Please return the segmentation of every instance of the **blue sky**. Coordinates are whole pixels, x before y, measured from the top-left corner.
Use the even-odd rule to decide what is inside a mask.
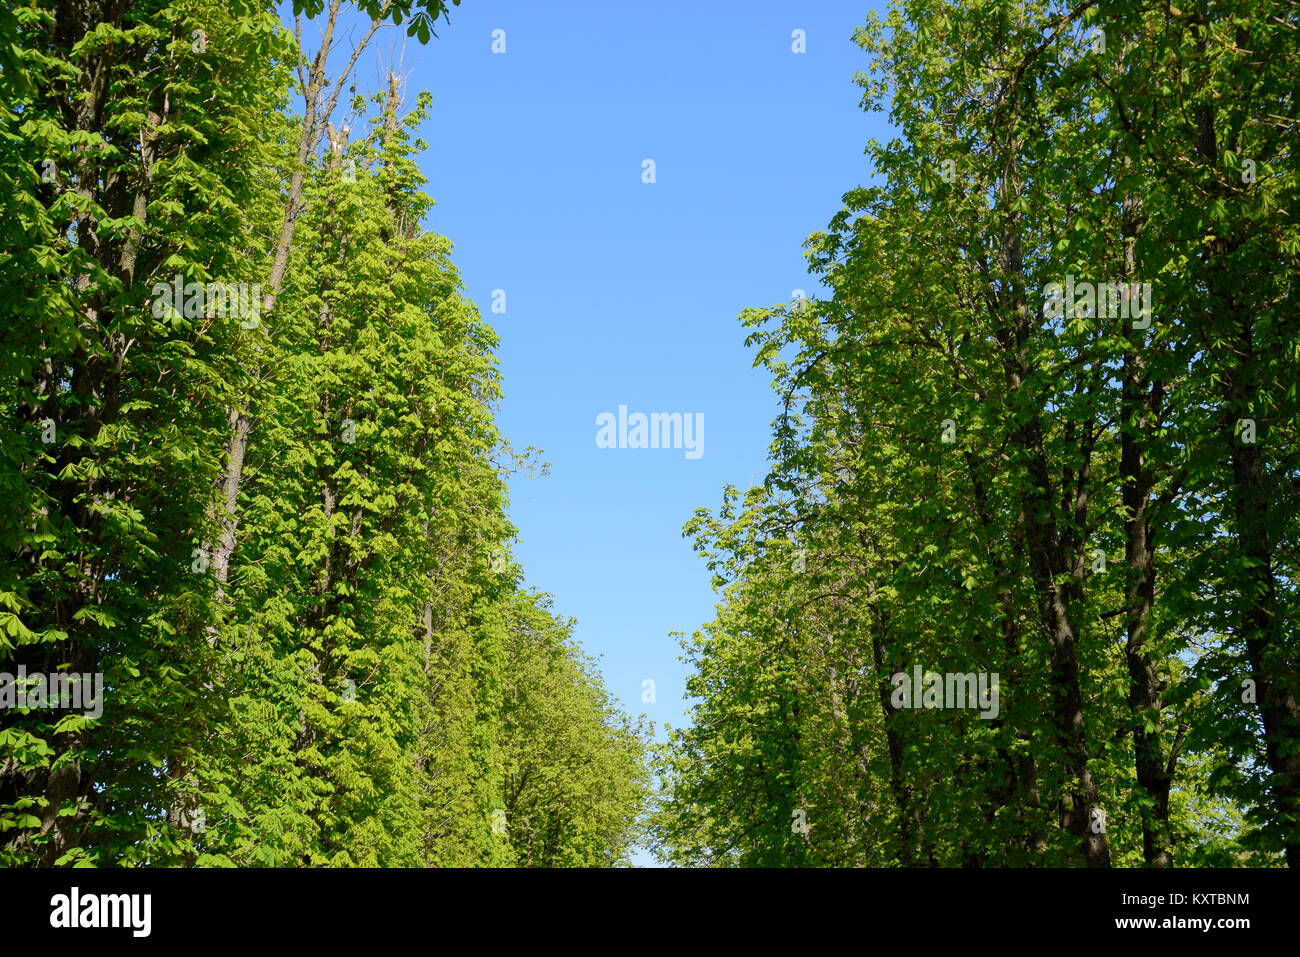
[[[499,354],[505,392],[498,423],[515,447],[538,446],[552,466],[548,478],[511,481],[511,516],[521,535],[515,551],[531,586],[555,595],[555,611],[578,619],[576,637],[599,661],[607,686],[633,714],[644,713],[656,726],[683,724],[686,669],[673,631],[694,631],[715,614],[709,574],[680,531],[696,507],[716,508],[725,483],[746,487],[762,478],[776,401],[765,373],[754,368],[738,316],[743,308],[790,301],[796,287],[818,295],[800,246],[840,208],[842,194],[871,177],[863,152],[868,139],[888,137],[885,115],[863,113],[852,77],[869,63],[851,38],[870,4],[739,2],[566,3],[464,1],[425,48],[390,26],[356,73],[363,89],[377,86],[378,64],[400,57],[411,102],[422,88],[433,93],[433,111],[421,134],[430,146],[419,160],[436,204],[426,224],[455,243],[453,256],[471,296],[502,337]],[[623,405],[630,411],[703,413],[703,456],[689,460],[681,449],[598,449],[596,418]],[[505,54],[493,54],[493,30],[505,31]],[[795,29],[805,31],[806,53],[791,51]],[[496,289],[505,291],[505,314],[491,313]],[[655,160],[655,183],[643,183],[644,159]],[[655,681],[655,703],[641,701],[645,679]]]

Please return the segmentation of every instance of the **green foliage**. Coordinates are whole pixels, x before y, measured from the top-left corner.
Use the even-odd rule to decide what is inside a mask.
[[[349,115],[354,141],[336,135],[326,114],[290,115],[291,72],[301,53],[269,5],[188,0],[72,8],[40,3],[0,12],[0,269],[6,349],[0,362],[0,489],[11,504],[0,523],[0,671],[104,673],[102,715],[7,707],[0,711],[0,864],[241,866],[591,865],[626,860],[646,796],[644,733],[611,705],[594,670],[509,561],[504,471],[529,466],[496,431],[496,335],[465,296],[447,240],[420,225],[430,206],[410,132],[425,118],[431,98],[399,116],[397,82]],[[240,310],[174,301],[169,287],[177,273],[183,282],[247,284]],[[445,3],[387,4],[424,41]],[[207,563],[229,534],[228,565]],[[490,812],[508,809],[504,835]]]
[[[659,855],[679,864],[862,866],[1297,864],[1300,815],[1296,643],[1297,315],[1287,296],[1295,253],[1294,83],[1280,64],[1296,20],[1284,5],[1260,0],[1195,14],[1147,4],[953,3],[915,0],[869,20],[855,38],[874,60],[859,80],[865,109],[887,109],[900,138],[868,146],[878,181],[845,194],[845,207],[807,244],[810,267],[834,293],[803,308],[749,309],[741,318],[781,401],[767,480],[742,498],[730,488],[716,517],[701,509],[686,527],[722,590],[718,617],[686,642],[697,706],[657,758],[666,793],[653,821]],[[971,708],[897,708],[891,678],[913,671],[1000,676],[999,712],[983,717]],[[1101,307],[1054,314],[1048,289],[1067,280],[1152,283],[1151,324]],[[1246,443],[1238,424],[1252,417],[1260,440]]]

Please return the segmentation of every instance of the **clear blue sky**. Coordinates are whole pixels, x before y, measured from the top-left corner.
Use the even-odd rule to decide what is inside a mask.
[[[549,478],[511,482],[511,518],[521,532],[516,551],[530,585],[555,595],[555,611],[578,619],[577,638],[599,660],[606,684],[632,714],[643,713],[657,726],[684,724],[686,668],[672,631],[694,631],[715,614],[709,573],[680,531],[696,507],[717,508],[725,483],[746,487],[763,476],[771,422],[778,408],[766,374],[754,368],[738,316],[743,308],[790,301],[796,287],[818,295],[800,245],[841,207],[841,194],[871,178],[863,152],[869,137],[888,138],[885,116],[861,112],[853,74],[869,64],[851,38],[873,4],[766,2],[549,3],[464,0],[425,48],[387,27],[357,71],[362,88],[375,88],[378,61],[402,55],[409,95],[426,88],[435,98],[420,162],[436,205],[426,225],[450,238],[468,292],[499,333],[505,395],[498,422],[515,447],[536,446],[553,465]],[[688,460],[681,449],[598,449],[596,417],[623,404],[629,411],[703,413],[703,456]],[[495,289],[506,292],[506,314],[490,312]],[[792,53],[793,30],[806,31],[806,53]],[[656,681],[656,703],[642,703],[643,680]],[[505,30],[506,53],[493,54],[493,30]],[[646,158],[655,160],[656,183],[641,181]]]

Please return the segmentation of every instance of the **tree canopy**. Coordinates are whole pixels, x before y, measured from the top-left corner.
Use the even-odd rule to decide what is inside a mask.
[[[687,865],[1169,866],[1300,863],[1300,652],[1297,601],[1300,327],[1293,292],[1297,248],[1295,8],[1263,0],[1211,4],[904,1],[857,32],[872,67],[858,77],[866,110],[888,110],[898,138],[867,147],[876,182],[846,192],[843,207],[807,244],[808,268],[832,290],[829,298],[749,310],[741,317],[780,402],[766,481],[744,493],[729,487],[716,514],[702,508],[684,529],[716,575],[719,616],[685,641],[697,706],[658,757],[667,793],[653,826],[661,857]]]
[[[512,556],[505,479],[512,471],[545,469],[532,450],[516,454],[497,428],[497,336],[465,294],[446,239],[422,225],[431,202],[416,161],[428,94],[407,101],[398,76],[368,97],[347,86],[352,68],[382,21],[403,22],[423,43],[446,3],[360,2],[373,24],[340,76],[326,74],[341,3],[295,2],[294,13],[323,19],[321,49],[308,52],[265,3],[199,0],[70,4],[32,2],[0,10],[0,336],[0,436],[0,673],[103,677],[101,708],[53,710],[14,700],[0,710],[0,865],[603,865],[628,862],[649,784],[644,758],[648,731],[619,710],[548,597],[529,590]]]

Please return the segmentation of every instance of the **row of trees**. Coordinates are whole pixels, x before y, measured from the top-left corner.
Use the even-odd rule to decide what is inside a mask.
[[[398,79],[366,98],[348,80],[369,39],[390,19],[425,40],[444,5],[363,1],[369,31],[353,49],[338,50],[342,5],[295,4],[322,36],[313,55],[261,0],[107,0],[78,4],[33,1],[0,11],[0,499],[0,672],[103,674],[103,715],[18,706],[0,709],[0,864],[176,864],[601,865],[626,861],[646,794],[645,731],[621,713],[545,597],[525,591],[508,546],[504,475],[537,467],[531,454],[515,455],[496,429],[496,336],[464,294],[446,239],[421,227],[431,203],[414,159],[428,95],[404,105]]]
[[[829,299],[747,312],[742,319],[782,402],[767,481],[743,494],[730,487],[718,514],[700,510],[685,529],[708,559],[723,597],[717,618],[688,640],[694,724],[673,733],[660,761],[667,794],[654,824],[663,858],[693,865],[1300,865],[1300,395],[1300,317],[1294,287],[1299,236],[1297,7],[1272,0],[904,1],[857,32],[873,70],[858,78],[869,110],[888,104],[899,138],[869,145],[878,185],[852,190],[827,230],[808,240],[810,268],[834,293]],[[998,676],[997,713],[901,696],[895,674]]]

